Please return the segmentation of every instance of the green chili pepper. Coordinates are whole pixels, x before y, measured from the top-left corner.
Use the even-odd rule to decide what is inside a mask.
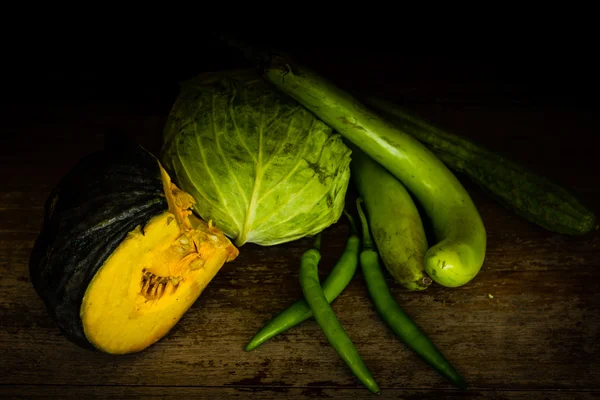
[[[400,307],[391,293],[385,279],[379,260],[379,256],[374,248],[366,218],[361,207],[362,198],[358,197],[357,202],[357,207],[363,230],[363,249],[360,255],[360,261],[361,267],[368,291],[378,313],[391,329],[397,335],[413,350],[436,370],[458,387],[463,389],[467,389],[467,383],[463,378],[445,358],[431,341],[418,327],[415,323]]]
[[[347,240],[345,249],[322,286],[327,302],[330,303],[343,291],[352,279],[358,266],[358,258],[360,247],[360,241],[355,224],[351,216],[344,210],[345,215],[349,219],[351,231],[350,237]],[[310,318],[313,314],[306,300],[302,298],[278,314],[260,329],[245,347],[245,351],[251,351],[260,345],[273,337]]]
[[[320,233],[317,237],[314,247],[306,251],[301,259],[300,272],[299,274],[302,291],[307,302],[313,313],[315,319],[329,342],[335,349],[339,355],[346,363],[361,382],[373,393],[379,393],[380,391],[378,386],[371,374],[363,362],[357,350],[341,324],[338,320],[333,310],[327,300],[319,282],[318,269],[318,264],[321,258],[320,251]]]

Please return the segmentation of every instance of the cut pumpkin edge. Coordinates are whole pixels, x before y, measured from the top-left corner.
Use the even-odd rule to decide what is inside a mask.
[[[86,338],[96,349],[109,354],[125,354],[142,351],[164,337],[179,321],[199,297],[224,264],[234,260],[240,252],[223,233],[210,221],[206,222],[194,215],[192,209],[195,202],[192,196],[178,188],[171,180],[167,172],[157,160],[168,205],[168,210],[150,219],[144,226],[138,225],[135,230],[131,231],[99,269],[85,291],[80,310],[81,321]]]

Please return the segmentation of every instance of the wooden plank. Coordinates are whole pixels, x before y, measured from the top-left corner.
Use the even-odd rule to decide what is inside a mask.
[[[0,209],[0,232],[7,233],[11,232],[20,233],[32,233],[36,234],[40,231],[43,218],[43,208],[38,206],[39,207],[27,209],[22,208],[18,209],[10,208],[4,209]]]
[[[290,386],[352,386],[358,384],[312,320],[308,321],[248,354],[241,348],[265,321],[301,295],[297,280],[297,262],[301,253],[310,243],[306,240],[270,248],[248,245],[237,260],[225,266],[182,320],[162,341],[140,354],[118,357],[91,353],[67,343],[54,328],[28,281],[26,265],[33,239],[30,234],[1,235],[0,250],[5,255],[1,264],[0,345],[0,375],[4,384],[91,384],[108,381],[117,384],[225,386],[229,385]],[[596,389],[600,380],[600,361],[597,340],[600,324],[600,300],[597,295],[600,281],[600,235],[596,234],[584,239],[566,239],[523,225],[522,229],[492,239],[485,267],[475,281],[461,288],[451,289],[435,286],[423,293],[408,293],[390,281],[395,295],[404,308],[465,375],[475,388],[520,389]],[[369,302],[361,275],[356,278],[334,304],[336,312],[379,382],[384,386],[403,388],[420,387],[451,388],[448,384],[411,353],[380,323]],[[341,252],[347,228],[341,223],[324,233],[325,254],[321,273],[325,274]]]
[[[205,399],[241,399],[246,398],[270,400],[275,399],[307,399],[322,398],[369,399],[375,397],[364,389],[355,388],[285,387],[264,388],[254,387],[220,388],[216,387],[188,387],[118,386],[103,385],[95,386],[48,385],[9,385],[0,387],[0,396],[4,399],[26,399],[49,398],[74,399],[104,399],[108,398],[131,399],[159,398],[164,399],[180,399],[184,398]],[[376,398],[381,399],[436,399],[441,397],[448,399],[539,400],[548,400],[561,399],[580,400],[597,399],[600,393],[588,391],[519,391],[479,390],[466,392],[454,390],[435,390],[382,388],[382,393]]]

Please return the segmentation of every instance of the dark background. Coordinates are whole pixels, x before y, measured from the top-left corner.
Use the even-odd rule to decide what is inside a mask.
[[[255,44],[271,46],[287,52],[350,90],[360,91],[385,90],[385,80],[392,76],[396,85],[405,82],[417,88],[424,84],[449,87],[453,94],[463,91],[462,101],[483,101],[473,94],[484,93],[495,101],[514,106],[555,105],[561,107],[598,108],[598,62],[596,58],[597,44],[593,27],[584,20],[566,20],[532,21],[528,24],[514,26],[512,21],[505,21],[487,28],[469,26],[461,31],[447,28],[399,31],[391,28],[386,30],[359,29],[324,32],[319,29],[298,31],[282,31],[263,29],[264,34],[251,30],[229,33]],[[4,64],[3,102],[85,103],[91,102],[150,103],[170,104],[176,95],[178,82],[205,71],[240,66],[252,66],[239,52],[223,45],[212,31],[198,30],[191,35],[173,31],[160,30],[150,33],[146,31],[126,35],[106,34],[106,29],[95,34],[68,31],[61,35],[49,31],[41,32],[34,39],[10,41]],[[414,98],[406,92],[406,101],[445,101],[437,89],[437,96]]]

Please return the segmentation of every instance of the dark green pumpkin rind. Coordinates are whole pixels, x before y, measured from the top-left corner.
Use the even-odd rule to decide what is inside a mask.
[[[110,143],[104,150],[86,156],[65,176],[51,193],[45,205],[44,222],[31,254],[29,267],[32,284],[44,303],[50,315],[66,338],[84,348],[94,349],[85,336],[80,316],[81,303],[88,285],[101,266],[131,231],[139,225],[143,226],[153,217],[167,211],[168,207],[157,159],[144,149],[129,142]]]
[[[577,194],[553,181],[537,174],[522,165],[465,138],[448,132],[432,124],[400,107],[380,99],[368,98],[366,103],[387,118],[396,126],[413,136],[424,144],[449,167],[458,172],[463,173],[505,208],[525,219],[553,232],[571,235],[581,235],[595,230],[597,221],[594,213]]]

